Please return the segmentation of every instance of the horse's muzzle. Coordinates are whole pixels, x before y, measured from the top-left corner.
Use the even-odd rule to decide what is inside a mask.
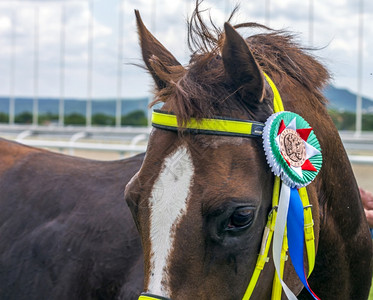
[[[172,300],[169,298],[163,297],[148,293],[142,293],[139,298],[138,300]]]

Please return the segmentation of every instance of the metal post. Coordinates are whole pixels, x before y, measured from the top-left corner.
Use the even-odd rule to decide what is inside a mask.
[[[116,111],[116,127],[120,127],[121,125],[122,107],[122,83],[123,71],[122,73],[123,67],[123,29],[124,25],[123,10],[124,0],[119,2],[122,4],[119,9],[118,22],[118,50],[117,73],[117,88]]]
[[[63,125],[64,127],[64,108],[65,76],[65,17],[66,11],[65,4],[62,4],[61,11],[60,37],[60,72],[59,83],[60,89],[59,110],[59,114],[58,125],[62,127]]]
[[[157,5],[156,1],[158,0],[152,0],[151,13],[151,30],[154,35],[156,32],[156,15]]]
[[[89,9],[91,13],[90,20],[89,19],[88,38],[88,56],[87,77],[87,92],[86,113],[86,126],[89,127],[92,125],[92,80],[93,48],[93,22],[94,4],[93,0],[89,0]]]
[[[312,46],[313,46],[313,41],[314,23],[314,2],[315,1],[311,0],[309,2],[309,45]]]
[[[33,119],[32,124],[35,126],[39,125],[38,124],[38,95],[39,73],[39,7],[36,7],[35,10],[34,31],[34,84],[34,88],[33,109]]]
[[[184,50],[184,54],[186,58],[188,55],[188,45],[186,41],[187,41],[188,37],[188,34],[185,30]],[[185,17],[188,21],[189,17],[189,10],[190,2],[191,1],[187,0],[185,2]]]
[[[156,2],[158,0],[152,0],[151,13],[151,30],[154,35],[156,32],[156,11],[157,7]],[[147,117],[148,121],[148,126],[151,126],[151,113],[149,109]],[[148,104],[150,104],[153,100],[153,94],[150,94],[148,100]]]
[[[265,3],[265,22],[266,26],[268,26],[269,28],[270,24],[270,0],[266,0]]]
[[[358,52],[357,75],[357,87],[356,110],[356,128],[355,135],[360,136],[362,129],[362,89],[363,55],[363,45],[364,23],[364,0],[360,0],[359,5],[359,15],[358,38]]]
[[[15,11],[13,11],[12,14],[12,20],[11,41],[11,50],[10,71],[10,90],[9,111],[9,124],[12,125],[14,124],[15,116],[15,69],[16,55],[15,51],[16,37],[16,32],[15,34],[16,26],[16,22]]]
[[[224,5],[225,3],[224,9],[225,15],[228,15],[229,17],[230,11],[230,7],[229,0],[225,0],[225,1]]]

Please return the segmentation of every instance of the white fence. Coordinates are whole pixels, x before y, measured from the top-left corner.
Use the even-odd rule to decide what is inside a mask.
[[[22,143],[29,146],[52,149],[56,149],[61,152],[67,150],[70,155],[74,155],[74,150],[83,150],[105,152],[116,152],[123,156],[126,154],[132,154],[145,152],[150,131],[150,127],[88,127],[80,126],[82,127],[73,126],[67,127],[47,126],[38,126],[16,125],[11,126],[5,125],[0,125],[0,136]]]
[[[132,154],[144,152],[146,151],[146,145],[129,144],[129,145],[118,144],[92,143],[81,143],[72,141],[66,142],[57,141],[37,140],[17,140],[26,145],[31,146],[45,148],[59,149],[61,151],[68,148],[70,155],[73,155],[75,149],[80,150],[105,151],[110,152],[114,152],[118,153],[122,156],[128,153]],[[358,164],[366,164],[373,165],[373,156],[361,155],[349,155],[349,159],[351,163]]]
[[[70,155],[74,155],[74,150],[80,150],[104,152],[113,152],[118,153],[122,157],[146,151],[147,143],[151,129],[148,127],[123,127],[119,128],[107,127],[75,127],[39,126],[16,125],[12,126],[4,125],[0,125],[0,136],[8,138],[24,144],[30,146],[57,150],[64,153],[66,149]],[[341,132],[340,134],[345,147],[348,152],[354,153],[349,155],[350,163],[373,165],[373,133],[366,133],[361,135],[357,135],[353,132]],[[356,153],[364,153],[358,156]]]

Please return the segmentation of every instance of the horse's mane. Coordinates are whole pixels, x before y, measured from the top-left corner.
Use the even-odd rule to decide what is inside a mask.
[[[210,16],[210,28],[202,18],[202,12],[199,8],[198,0],[196,7],[188,23],[188,44],[192,54],[189,66],[185,68],[181,66],[167,66],[159,62],[154,64],[155,71],[159,77],[169,83],[166,88],[159,90],[152,105],[158,102],[167,102],[170,108],[183,123],[192,117],[200,118],[223,114],[228,107],[231,111],[235,101],[228,101],[238,92],[229,88],[220,54],[224,39],[224,34],[212,21]],[[291,85],[295,88],[302,88],[312,96],[310,101],[318,101],[324,104],[326,101],[321,91],[330,78],[329,73],[317,59],[309,53],[312,49],[301,47],[295,40],[294,34],[281,30],[274,30],[258,23],[243,23],[233,26],[237,29],[241,28],[264,31],[262,33],[251,35],[246,40],[252,53],[263,71],[275,79],[279,88],[284,85]],[[237,6],[233,11],[228,21],[229,23],[237,10]]]

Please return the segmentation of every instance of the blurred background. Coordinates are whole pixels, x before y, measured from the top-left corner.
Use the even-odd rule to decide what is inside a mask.
[[[152,99],[152,84],[150,76],[136,64],[142,64],[135,23],[134,9],[139,9],[144,22],[156,37],[183,63],[187,63],[190,55],[186,41],[186,21],[193,11],[196,1],[188,0],[0,0],[0,136],[27,144],[69,154],[104,160],[121,158],[145,150],[150,129],[148,104]],[[245,1],[217,0],[203,2],[202,7],[208,9],[214,23],[221,27],[237,3],[241,7],[232,23],[251,21],[261,23],[276,29],[284,29],[295,33],[300,45],[319,49],[313,52],[332,73],[333,79],[323,93],[329,100],[328,109],[341,135],[360,185],[373,191],[373,81],[373,1],[363,0],[322,0]],[[244,36],[254,33],[242,30]]]

